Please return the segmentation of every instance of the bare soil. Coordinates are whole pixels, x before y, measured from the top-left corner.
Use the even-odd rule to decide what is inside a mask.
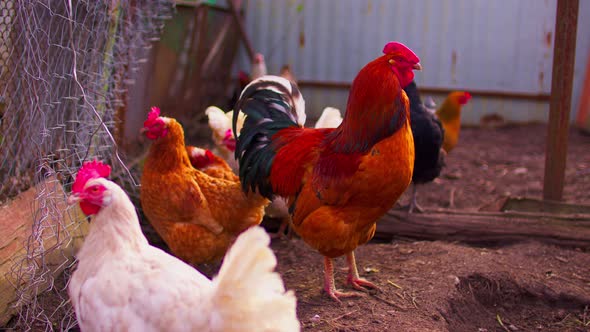
[[[278,268],[288,288],[294,290],[298,299],[298,315],[305,331],[562,331],[590,331],[590,252],[586,248],[567,248],[532,242],[515,243],[493,246],[471,246],[451,242],[396,238],[390,243],[372,242],[357,249],[356,254],[361,276],[375,283],[380,289],[354,298],[344,299],[342,306],[322,293],[323,258],[298,238],[290,240],[273,240],[272,247],[278,257]],[[452,197],[454,208],[474,210],[505,195],[541,198],[544,164],[546,128],[543,124],[494,128],[467,128],[462,131],[459,145],[448,156],[447,165],[439,179],[420,188],[419,201],[427,209],[448,207]],[[590,204],[590,138],[573,129],[570,133],[564,198],[569,203]],[[345,262],[341,258],[336,260],[336,286],[345,290]],[[216,274],[218,265],[198,266],[208,276]],[[409,196],[405,194],[401,201],[405,203]],[[158,243],[152,234],[149,241]]]
[[[304,331],[590,331],[590,252],[585,248],[564,248],[533,242],[486,247],[439,241],[432,242],[396,238],[390,243],[370,243],[355,250],[361,276],[375,283],[381,290],[355,298],[346,299],[340,305],[322,293],[323,258],[299,239],[273,241],[272,246],[278,257],[278,268],[288,288],[295,291],[298,299],[298,314]],[[503,196],[521,196],[541,199],[545,154],[546,125],[527,125],[496,128],[464,128],[458,145],[449,155],[442,176],[434,182],[420,187],[418,199],[425,209],[449,208],[450,192],[454,191],[454,208],[474,210]],[[564,199],[569,203],[590,204],[590,138],[575,130],[570,131]],[[336,260],[336,287],[348,290],[346,284],[345,259]],[[211,275],[216,268],[201,267]],[[407,202],[410,196],[406,193],[400,201]]]

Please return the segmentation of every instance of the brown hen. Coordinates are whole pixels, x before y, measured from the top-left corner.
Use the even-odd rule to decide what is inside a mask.
[[[168,246],[174,255],[191,264],[197,264],[215,261],[222,257],[230,245],[241,232],[260,223],[264,214],[264,207],[270,202],[256,193],[245,193],[241,190],[240,182],[234,177],[228,177],[226,172],[220,172],[224,175],[219,177],[213,173],[208,174],[193,167],[185,146],[183,128],[175,119],[159,116],[160,110],[154,106],[145,121],[143,130],[146,136],[153,141],[144,165],[141,182],[140,199],[144,213],[149,221]]]

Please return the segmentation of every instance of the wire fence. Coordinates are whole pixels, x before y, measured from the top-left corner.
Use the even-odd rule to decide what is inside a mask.
[[[157,39],[166,19],[172,15],[173,5],[169,0],[104,0],[1,0],[0,8],[0,205],[30,188],[37,189],[33,206],[32,235],[26,240],[24,254],[13,260],[10,278],[17,290],[17,304],[20,308],[14,326],[19,330],[66,330],[75,327],[76,323],[65,292],[69,269],[74,263],[68,251],[81,224],[68,209],[64,214],[64,200],[75,173],[83,161],[97,157],[113,165],[113,174],[118,174],[118,182],[133,190],[137,181],[126,168],[116,147],[115,140],[126,110],[127,89],[142,60],[139,50],[150,46],[150,42]],[[51,309],[43,302],[42,292],[54,293]],[[54,271],[67,271],[56,279]]]

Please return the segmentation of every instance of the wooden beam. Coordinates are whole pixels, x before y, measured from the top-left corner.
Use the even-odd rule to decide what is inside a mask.
[[[377,222],[376,239],[390,240],[394,237],[408,237],[413,239],[455,241],[473,244],[506,244],[534,240],[545,243],[571,247],[590,248],[590,216],[586,214],[564,215],[540,214],[536,213],[502,212],[491,213],[479,212],[458,212],[444,211],[420,214],[409,214],[405,211],[391,210]]]
[[[554,56],[553,63],[550,109],[547,138],[543,195],[543,199],[557,201],[562,200],[566,163],[569,120],[573,82],[579,0],[558,0],[557,7],[555,30]]]
[[[214,4],[204,3],[200,1],[180,0],[176,0],[174,1],[176,5],[176,6],[191,7],[196,8],[194,7],[206,6],[211,9],[215,11],[226,13],[231,13],[231,9],[218,5]]]
[[[485,90],[453,88],[430,87],[424,86],[420,86],[419,89],[422,94],[426,93],[447,94],[453,91],[467,91],[474,96],[496,98],[506,98],[524,100],[529,100],[541,102],[548,102],[550,99],[550,94],[544,93],[537,93],[515,92],[505,91]],[[301,87],[323,88],[332,89],[339,89],[346,90],[350,89],[351,83],[349,82],[328,81],[310,80],[299,80],[297,84]]]
[[[253,62],[256,53],[248,36],[238,10],[238,7],[235,1],[239,0],[228,0],[229,5],[233,16],[238,28],[238,31],[246,48],[249,57],[251,62]]]
[[[378,220],[374,239],[389,241],[396,237],[409,238],[419,240],[457,241],[477,245],[494,245],[509,244],[534,240],[545,243],[569,247],[590,248],[590,206],[578,207],[561,203],[557,203],[548,209],[535,201],[524,201],[517,199],[502,200],[502,208],[525,208],[526,211],[511,210],[507,211],[499,211],[492,207],[485,211],[472,211],[441,209],[431,210],[418,214],[409,214],[405,211],[393,209]],[[269,231],[276,232],[282,220],[265,217],[261,225]]]

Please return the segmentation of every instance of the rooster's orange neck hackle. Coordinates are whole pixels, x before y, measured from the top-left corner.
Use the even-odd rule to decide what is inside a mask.
[[[388,43],[384,49],[384,55],[368,63],[358,74],[351,86],[346,112],[342,125],[337,129],[333,135],[338,137],[335,141],[335,148],[338,152],[359,153],[365,153],[380,140],[393,134],[404,124],[409,114],[408,107],[401,107],[405,102],[401,92],[402,87],[410,83],[413,78],[413,73],[410,69],[408,73],[412,76],[407,76],[405,71],[400,71],[397,66],[413,68],[411,63],[406,64],[401,62],[400,56],[418,61],[417,56],[404,46],[398,43]],[[392,76],[392,71],[396,74]]]

